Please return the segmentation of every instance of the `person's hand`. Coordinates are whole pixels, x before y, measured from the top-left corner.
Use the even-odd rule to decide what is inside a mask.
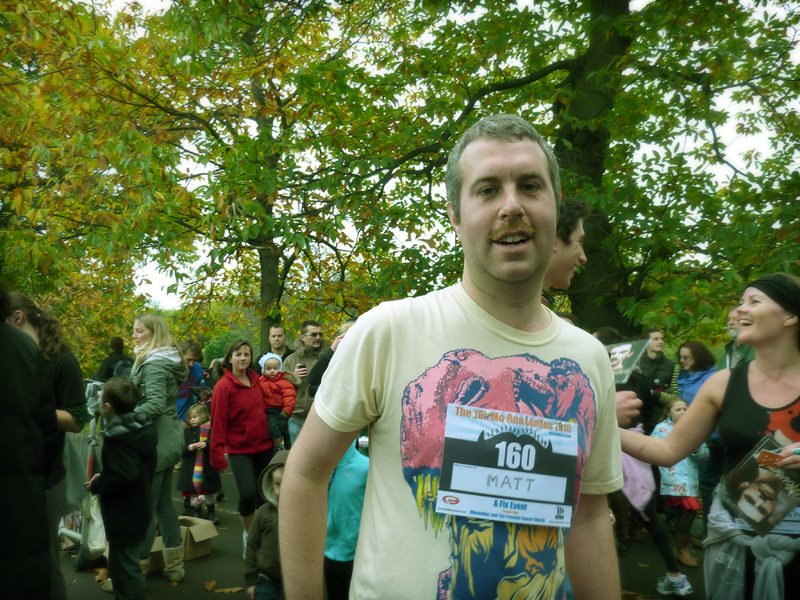
[[[642,402],[638,397],[635,392],[629,391],[618,391],[616,394],[616,415],[618,426],[625,427],[629,425],[640,413],[640,409]]]
[[[800,443],[794,443],[786,446],[778,453],[787,458],[779,462],[775,463],[775,466],[779,468],[796,470],[800,469]]]
[[[307,377],[309,373],[309,371],[305,364],[301,363],[295,367],[294,373],[297,377],[301,379]]]
[[[206,442],[200,441],[195,443],[195,448],[198,449],[202,449],[206,448],[207,445]]]
[[[344,336],[344,334],[337,336],[334,340],[331,345],[331,351],[335,351]]]
[[[248,586],[247,588],[247,592],[251,600],[254,600],[255,596],[255,586]]]
[[[284,411],[283,410],[280,414],[280,417],[288,420],[290,417],[290,415]]]
[[[94,481],[99,477],[100,477],[100,473],[95,473],[89,480],[84,482],[83,485],[86,489],[90,489],[91,486]]]

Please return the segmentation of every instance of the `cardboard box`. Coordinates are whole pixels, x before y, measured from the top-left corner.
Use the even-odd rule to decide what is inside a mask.
[[[193,517],[181,516],[179,520],[181,524],[182,535],[184,544],[184,560],[191,560],[198,557],[210,554],[211,550],[211,539],[218,535],[216,528],[212,521],[200,518]]]
[[[219,535],[212,521],[195,517],[179,516],[179,520],[181,527],[181,532],[184,548],[184,562],[198,557],[210,554],[211,550],[211,539]],[[162,551],[164,548],[162,536],[157,536],[154,541],[150,555],[150,563],[148,574],[160,573],[163,569],[164,564]]]

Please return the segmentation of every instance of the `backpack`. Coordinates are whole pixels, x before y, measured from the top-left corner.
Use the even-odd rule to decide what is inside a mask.
[[[126,357],[117,361],[114,366],[113,371],[113,377],[130,377],[131,371],[132,371],[133,361],[130,357]]]

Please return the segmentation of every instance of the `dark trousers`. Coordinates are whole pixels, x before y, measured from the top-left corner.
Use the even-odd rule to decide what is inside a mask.
[[[709,449],[709,455],[708,460],[700,462],[698,466],[699,483],[699,487],[703,509],[703,515],[704,523],[708,522],[708,516],[713,498],[713,493],[723,474],[724,462],[724,448],[720,439],[710,439],[706,442]]]
[[[241,516],[246,517],[253,513],[263,502],[257,488],[259,475],[266,467],[274,454],[274,449],[255,454],[234,454],[228,455],[228,461],[239,492],[239,500],[238,509]]]
[[[270,432],[270,436],[274,443],[282,441],[285,449],[291,448],[291,439],[288,426],[288,418],[281,417],[282,409],[278,408],[268,408],[266,411]]]
[[[349,589],[353,568],[353,561],[336,561],[325,557],[324,562],[324,574],[328,600],[348,600]]]
[[[644,523],[647,530],[659,553],[662,556],[668,572],[677,572],[681,570],[671,544],[669,540],[663,516],[657,513],[655,509],[656,500],[660,495],[655,491],[652,497],[645,508],[644,513],[648,519]]]
[[[109,572],[113,585],[115,598],[119,600],[145,600],[144,580],[139,563],[139,549],[141,542],[131,545],[110,543],[108,564]]]

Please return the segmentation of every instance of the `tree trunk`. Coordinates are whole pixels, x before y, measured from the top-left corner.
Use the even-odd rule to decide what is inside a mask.
[[[596,0],[591,2],[590,44],[586,53],[577,61],[566,82],[565,100],[559,100],[555,108],[558,119],[562,121],[557,133],[556,149],[564,174],[565,194],[580,198],[587,196],[601,185],[610,137],[607,122],[613,111],[615,97],[619,89],[621,77],[620,63],[630,47],[631,39],[621,36],[616,26],[629,13],[628,0]],[[612,238],[612,228],[607,216],[593,208],[592,214],[583,222],[586,234],[585,249],[589,264],[573,280],[569,295],[573,309],[582,327],[590,331],[604,325],[616,326],[622,333],[631,334],[631,325],[616,307],[616,299],[626,284],[626,273],[615,250],[603,245]]]
[[[279,304],[280,296],[279,273],[279,258],[277,250],[273,244],[259,246],[258,251],[260,271],[260,339],[259,353],[263,355],[269,348],[269,329],[272,323],[280,320],[280,313]]]

